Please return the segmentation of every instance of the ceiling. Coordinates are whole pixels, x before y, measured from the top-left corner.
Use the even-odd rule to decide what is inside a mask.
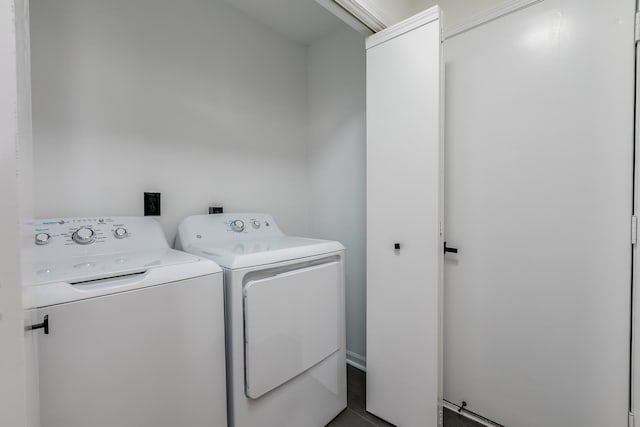
[[[303,45],[308,45],[333,31],[337,27],[345,24],[339,19],[313,0],[222,0],[284,36]]]

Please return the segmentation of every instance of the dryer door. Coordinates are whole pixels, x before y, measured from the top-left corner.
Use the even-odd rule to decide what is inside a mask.
[[[305,371],[340,349],[343,335],[340,329],[340,303],[343,292],[342,266],[340,261],[294,270],[266,278],[248,281],[244,288],[244,299],[246,396],[256,399],[273,389]]]

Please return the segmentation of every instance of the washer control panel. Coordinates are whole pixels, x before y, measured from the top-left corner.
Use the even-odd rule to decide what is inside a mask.
[[[35,244],[39,246],[47,245],[57,242],[63,242],[68,245],[78,244],[79,245],[88,245],[96,243],[104,243],[112,236],[117,239],[127,238],[129,234],[126,224],[113,218],[70,218],[72,219],[49,220],[37,221],[35,229]]]
[[[110,253],[123,250],[134,251],[155,248],[167,247],[168,244],[160,226],[154,219],[142,217],[92,217],[90,218],[71,218],[36,220],[34,226],[33,241],[38,253],[56,257],[72,256],[82,254],[91,254]]]

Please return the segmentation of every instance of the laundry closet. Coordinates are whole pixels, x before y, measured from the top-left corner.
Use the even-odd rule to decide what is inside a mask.
[[[290,2],[290,12],[250,2],[190,0],[186,2],[154,1],[35,1],[29,2],[33,119],[33,171],[35,218],[93,217],[108,215],[143,215],[143,193],[161,193],[161,216],[157,217],[170,243],[174,241],[179,221],[189,215],[206,214],[211,206],[222,206],[225,212],[270,212],[286,234],[338,240],[348,247],[347,288],[347,348],[357,364],[364,365],[365,337],[364,227],[365,69],[364,36],[311,0],[300,5]]]
[[[115,215],[141,216],[144,192],[161,193],[160,225],[172,244],[181,219],[223,205],[225,212],[269,212],[287,234],[341,241],[345,248],[347,364],[365,370],[371,360],[370,380],[389,367],[394,387],[376,386],[378,405],[366,409],[401,426],[379,403],[396,396],[400,405],[413,401],[402,394],[419,389],[424,357],[411,343],[422,338],[427,325],[439,347],[429,350],[435,361],[437,408],[458,411],[484,425],[531,426],[543,425],[630,426],[640,406],[634,307],[637,229],[636,208],[636,2],[632,0],[571,0],[441,1],[441,52],[429,54],[441,61],[438,111],[440,147],[427,153],[409,145],[420,141],[390,141],[372,162],[368,145],[379,129],[371,126],[372,102],[387,103],[384,97],[407,92],[408,78],[377,82],[391,91],[379,97],[367,76],[375,76],[371,40],[320,5],[329,1],[288,2],[287,11],[252,0],[29,0],[21,10],[29,27],[18,33],[18,43],[30,48],[30,61],[18,58],[18,80],[30,73],[33,143],[21,147],[17,188],[22,185],[21,218]],[[429,226],[429,259],[424,261],[411,249],[425,243],[423,218]],[[392,24],[436,3],[423,1],[394,17]],[[376,124],[407,114],[398,106],[376,117]],[[22,138],[32,129],[27,110],[20,112]],[[404,207],[428,201],[429,214]],[[34,388],[27,348],[27,391]],[[378,315],[375,330],[370,328],[372,307]],[[413,59],[425,53],[419,49],[403,53]],[[409,193],[400,177],[413,177]],[[342,17],[352,2],[340,0]],[[365,14],[369,27],[376,27],[375,16]],[[23,229],[23,243],[34,239]],[[386,291],[371,293],[372,283]]]

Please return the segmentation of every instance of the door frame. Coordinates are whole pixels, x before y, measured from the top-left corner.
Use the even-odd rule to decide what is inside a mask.
[[[640,172],[638,166],[640,162],[640,55],[639,33],[640,0],[636,0],[635,35],[635,102],[634,123],[633,190],[633,206],[631,226],[632,275],[631,286],[631,339],[630,370],[629,417],[629,426],[633,427],[635,423],[635,414],[640,411],[640,349],[638,345],[640,326],[640,296],[638,292],[638,276],[640,272],[640,266],[638,260],[638,239],[637,220],[640,209]]]
[[[18,157],[21,135],[19,131],[19,98],[21,94],[18,75],[19,59],[24,52],[18,44],[18,28],[23,28],[22,14],[24,3],[19,0],[0,2],[0,73],[3,77],[0,81],[0,91],[3,95],[0,99],[0,196],[3,202],[3,207],[0,211],[0,234],[3,238],[0,247],[0,345],[3,349],[0,354],[0,425],[15,426],[26,426],[24,328],[22,301],[21,244],[20,226],[21,221],[20,198],[19,161]]]

